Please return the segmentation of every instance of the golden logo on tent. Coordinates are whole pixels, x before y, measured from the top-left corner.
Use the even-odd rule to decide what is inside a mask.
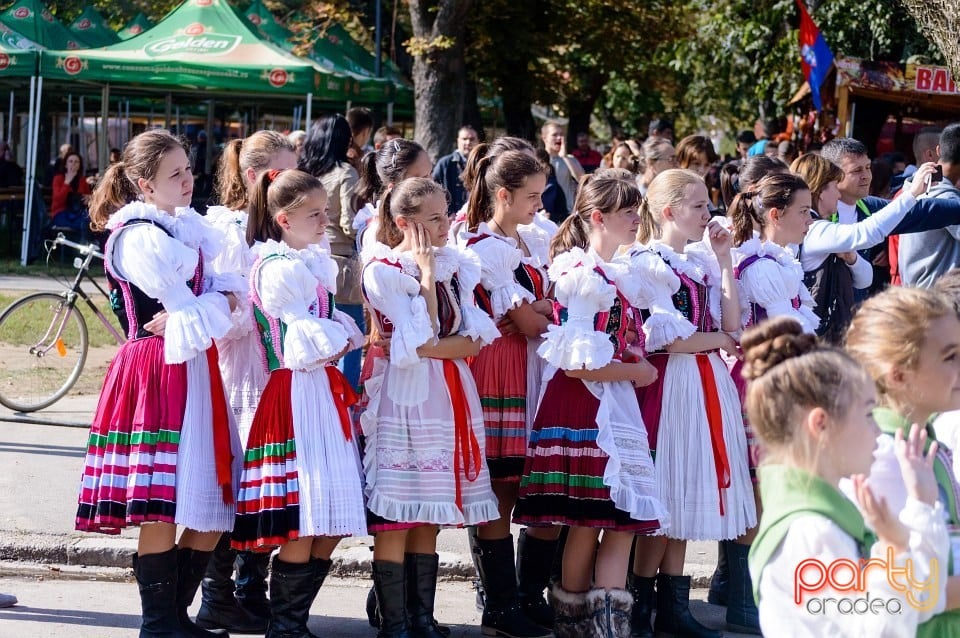
[[[32,17],[32,12],[29,8],[25,7],[20,7],[13,12],[13,16],[18,19],[26,19]]]
[[[185,28],[182,35],[178,35],[151,42],[143,50],[148,57],[157,57],[182,54],[213,56],[219,56],[228,54],[240,44],[242,36],[211,33],[202,25],[198,23],[194,23]]]
[[[78,22],[75,26],[76,29],[81,30],[86,30],[92,28],[93,26],[92,22],[88,18],[84,18]]]
[[[250,13],[247,17],[250,22],[259,27],[262,23],[262,18],[258,14],[254,13]]]
[[[71,56],[66,58],[59,58],[57,61],[57,67],[62,68],[65,73],[69,75],[77,75],[82,71],[87,69],[90,64],[75,56]]]
[[[7,69],[11,64],[12,60],[8,55],[4,53],[0,53],[0,71]]]

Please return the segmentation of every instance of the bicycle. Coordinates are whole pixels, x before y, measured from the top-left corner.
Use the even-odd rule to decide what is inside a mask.
[[[0,314],[0,357],[5,363],[0,375],[0,404],[16,412],[27,413],[48,407],[67,394],[81,376],[87,357],[89,338],[85,317],[76,306],[78,299],[82,299],[120,346],[126,340],[81,287],[84,280],[89,281],[109,301],[110,295],[88,272],[93,259],[105,259],[95,243],[85,245],[73,242],[60,233],[55,239],[45,242],[48,263],[54,250],[59,246],[73,248],[79,253],[72,264],[78,271],[71,286],[63,292],[40,292],[27,295],[15,301]],[[49,323],[42,322],[39,329],[35,327],[37,317],[52,316]]]

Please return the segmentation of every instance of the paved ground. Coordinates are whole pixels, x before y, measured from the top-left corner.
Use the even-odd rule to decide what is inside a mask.
[[[33,638],[117,638],[134,636],[139,620],[139,600],[135,583],[45,579],[41,580],[18,577],[0,577],[0,591],[15,593],[21,602],[17,607],[0,610],[0,637],[27,636]],[[375,634],[362,615],[369,580],[353,578],[335,578],[326,582],[311,610],[310,630],[317,635],[332,638],[371,638]],[[440,622],[451,626],[453,638],[480,638],[480,614],[475,610],[473,593],[468,584],[462,581],[446,581],[439,584],[436,616]],[[691,602],[692,611],[705,624],[714,628],[722,628],[723,609],[697,600]],[[702,598],[706,590],[696,590],[693,595]],[[194,603],[190,614],[195,614],[200,604]],[[724,633],[729,638],[737,638],[740,634]]]

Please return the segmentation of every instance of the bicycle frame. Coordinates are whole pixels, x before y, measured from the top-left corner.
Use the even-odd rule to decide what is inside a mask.
[[[40,341],[29,349],[32,354],[42,357],[54,347],[60,339],[69,314],[63,312],[63,308],[71,309],[76,305],[77,297],[83,299],[91,310],[115,339],[119,345],[124,343],[125,339],[101,312],[90,297],[82,288],[82,283],[86,278],[105,298],[109,299],[109,293],[89,274],[89,267],[95,258],[103,260],[105,256],[97,250],[95,244],[84,245],[72,242],[61,233],[52,242],[50,250],[59,245],[74,248],[80,253],[81,257],[76,258],[74,263],[77,273],[70,288],[64,292],[64,302],[58,310],[49,328]],[[52,341],[48,341],[56,325],[56,332]],[[41,347],[45,342],[50,345]]]

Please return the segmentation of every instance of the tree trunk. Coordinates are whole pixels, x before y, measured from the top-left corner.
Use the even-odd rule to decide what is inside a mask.
[[[956,4],[953,0],[902,0],[902,3],[917,22],[922,33],[934,43],[943,55],[954,77],[960,76],[960,40],[957,35],[960,30],[960,16],[957,11]]]
[[[535,143],[539,137],[536,128],[536,123],[531,112],[531,99],[528,92],[506,90],[501,93],[503,105],[506,133],[508,135],[523,138]]]
[[[473,0],[409,0],[414,42],[410,49],[414,57],[413,74],[415,89],[415,138],[434,160],[450,152],[455,148],[457,131],[462,122],[465,77],[464,36],[467,13]]]
[[[477,132],[481,142],[486,141],[486,137],[483,125],[482,113],[478,101],[479,93],[476,80],[466,80],[465,87],[464,100],[462,121],[459,125],[471,125]]]
[[[581,91],[568,97],[566,101],[565,108],[568,119],[568,124],[566,134],[566,149],[571,150],[577,147],[576,137],[578,133],[585,132],[589,133],[592,113],[607,81],[608,75],[592,69],[580,69],[582,76]]]

